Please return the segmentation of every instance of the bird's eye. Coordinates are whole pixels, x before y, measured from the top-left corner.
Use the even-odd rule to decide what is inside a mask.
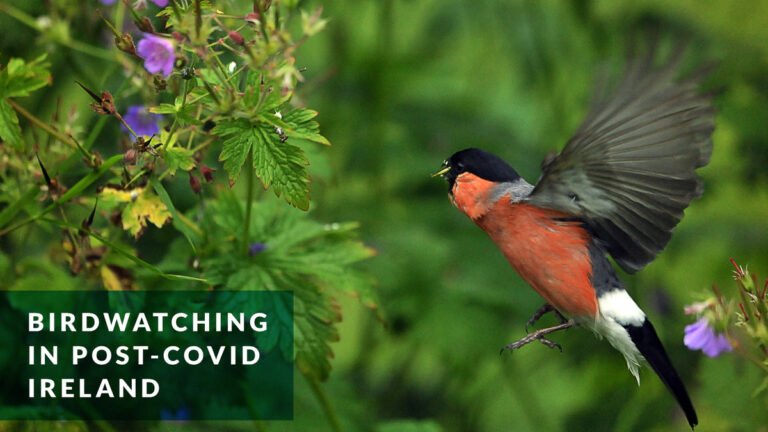
[[[459,162],[456,164],[456,168],[461,172],[464,172],[466,169],[465,165],[461,162]]]

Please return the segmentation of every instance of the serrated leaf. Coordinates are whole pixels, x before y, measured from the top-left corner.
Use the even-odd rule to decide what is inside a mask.
[[[327,378],[331,368],[332,343],[338,339],[336,323],[342,318],[334,299],[337,294],[352,294],[367,306],[376,309],[377,302],[370,278],[351,267],[353,263],[370,257],[374,252],[356,239],[355,232],[358,225],[354,223],[322,224],[310,219],[306,213],[297,212],[275,200],[267,200],[256,203],[251,213],[249,241],[265,242],[266,248],[256,256],[237,255],[238,259],[233,259],[233,239],[241,233],[244,222],[243,204],[230,192],[212,204],[202,227],[210,236],[221,239],[215,257],[202,262],[208,280],[227,289],[291,290],[294,294],[294,331],[296,364],[302,373],[319,380]]]
[[[245,162],[248,154],[252,147],[255,140],[249,130],[251,126],[247,120],[241,119],[221,122],[211,131],[216,135],[223,137],[222,150],[218,159],[224,163],[224,169],[227,171],[230,185],[233,185],[237,180],[243,165]]]
[[[261,128],[253,128],[253,134],[261,136],[259,144],[253,146],[253,167],[266,189],[271,187],[276,196],[282,196],[289,204],[306,211],[309,207],[309,177],[307,169],[309,163],[303,151],[298,147],[286,142],[280,142],[279,138],[272,131],[268,132]]]
[[[308,161],[300,148],[291,144],[280,141],[279,135],[268,126],[263,124],[254,124],[244,119],[238,119],[233,121],[223,122],[214,128],[214,133],[225,138],[219,160],[224,162],[224,168],[228,172],[230,184],[234,184],[239,176],[242,166],[246,161],[249,150],[253,152],[252,164],[256,175],[261,181],[265,188],[271,188],[277,197],[281,196],[290,204],[305,211],[309,206],[309,178],[307,170]]]
[[[100,201],[105,208],[110,208],[120,204],[125,204],[121,215],[123,229],[127,230],[135,237],[139,236],[149,222],[160,228],[171,218],[171,214],[166,206],[159,197],[147,189],[143,188],[138,188],[127,191],[110,188],[105,188],[100,195]]]
[[[329,343],[340,340],[335,324],[341,321],[341,317],[336,306],[328,296],[324,296],[322,292],[312,287],[307,287],[299,290],[294,290],[294,339],[296,358],[296,365],[303,374],[323,381],[327,379],[330,373],[331,367],[330,361],[334,355]],[[297,280],[293,283],[301,283],[301,280]]]
[[[23,59],[16,58],[12,58],[6,66],[0,73],[0,97],[4,98],[28,96],[31,92],[44,86],[50,83],[51,77],[49,72],[50,64],[46,60],[46,55],[44,54],[27,64]]]
[[[179,125],[180,126],[184,126],[198,122],[195,118],[194,113],[196,110],[196,105],[188,103],[186,105],[182,103],[181,97],[177,97],[174,104],[163,103],[155,107],[152,107],[148,110],[152,113],[170,115],[174,116]]]
[[[179,170],[187,171],[192,170],[195,166],[194,153],[189,149],[181,147],[172,147],[165,150],[164,154],[164,158],[168,168],[170,175],[175,175],[176,171]]]
[[[138,197],[143,192],[143,188],[141,187],[129,190],[118,189],[110,187],[106,187],[100,192],[99,199],[100,207],[107,209],[111,209],[121,204],[130,202]]]
[[[15,149],[19,150],[23,147],[23,143],[18,118],[12,107],[4,100],[0,99],[0,139],[7,143]]]
[[[320,134],[319,123],[313,120],[318,115],[317,111],[306,109],[295,109],[285,114],[276,115],[272,114],[264,115],[259,118],[275,127],[280,127],[289,138],[293,138],[302,139],[325,145],[331,145],[327,138]]]

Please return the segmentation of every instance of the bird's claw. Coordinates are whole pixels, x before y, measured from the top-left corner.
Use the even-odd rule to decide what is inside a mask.
[[[538,308],[526,323],[525,328],[527,334],[530,333],[529,328],[533,326],[541,318],[548,313],[553,312],[556,314],[560,321],[560,324],[567,322],[567,319],[556,309],[548,303],[547,303]]]
[[[568,329],[576,325],[574,321],[570,320],[566,320],[560,324],[552,327],[544,328],[528,334],[524,337],[503,347],[501,350],[502,354],[504,350],[516,350],[534,341],[538,341],[544,345],[552,349],[558,348],[562,353],[562,349],[561,345],[545,337],[547,335],[556,331]]]

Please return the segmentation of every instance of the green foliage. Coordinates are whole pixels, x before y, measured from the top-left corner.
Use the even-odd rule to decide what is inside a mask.
[[[242,256],[236,253],[236,244],[229,240],[240,235],[244,222],[244,205],[232,195],[224,195],[213,207],[204,221],[203,229],[213,239],[220,239],[202,263],[209,281],[226,289],[241,290],[265,289],[270,290],[290,290],[294,292],[294,327],[296,364],[303,373],[324,381],[330,373],[332,352],[329,343],[339,340],[335,325],[342,318],[333,298],[346,291],[354,279],[356,289],[370,294],[370,283],[348,266],[372,256],[374,252],[355,238],[355,224],[320,224],[269,199],[254,206],[250,222],[251,228],[249,242],[262,244],[265,249],[252,256]]]
[[[373,309],[377,304],[370,277],[354,267],[374,252],[357,239],[357,223],[325,224],[315,221],[305,212],[310,206],[310,159],[323,157],[319,147],[331,144],[320,132],[317,113],[293,96],[304,75],[296,65],[295,51],[325,26],[319,10],[304,14],[293,1],[234,5],[227,15],[205,2],[175,2],[157,15],[133,8],[129,2],[117,2],[93,28],[93,39],[87,43],[79,41],[80,33],[68,31],[88,9],[79,5],[54,4],[50,26],[34,25],[48,43],[59,44],[78,53],[68,60],[51,52],[28,62],[13,56],[0,71],[0,138],[9,146],[0,146],[0,204],[0,236],[11,252],[2,255],[3,279],[11,289],[105,289],[110,291],[194,288],[224,290],[293,290],[295,322],[282,322],[260,342],[262,349],[278,348],[315,387],[314,393],[332,421],[332,408],[318,382],[331,376],[332,343],[339,341],[337,326],[342,316],[337,297],[352,294]],[[145,70],[142,59],[132,55],[131,38],[138,43],[146,35],[122,33],[126,17],[152,22],[155,35],[174,44],[175,70],[170,76],[152,75]],[[24,23],[37,22],[24,11],[0,2],[0,11]],[[110,29],[120,46],[100,47],[104,40],[94,34]],[[136,118],[128,106],[138,104],[155,116]],[[255,176],[283,202],[257,192]],[[159,133],[144,141],[147,123],[159,122]],[[49,69],[54,70],[57,86],[45,95],[35,91],[53,81]],[[27,110],[9,99],[27,96],[33,100]],[[242,19],[255,6],[257,19]],[[273,309],[288,309],[289,304],[273,304]]]
[[[189,171],[196,167],[194,159],[194,153],[189,149],[181,147],[171,147],[165,151],[164,158],[168,168],[169,175],[175,175],[177,170]]]
[[[0,97],[4,98],[28,96],[32,92],[50,83],[51,77],[49,70],[51,65],[47,60],[47,56],[44,54],[27,63],[23,59],[15,58],[10,59],[5,67],[0,72]]]
[[[22,142],[21,131],[16,114],[12,107],[4,100],[0,100],[0,138],[14,147],[19,147]]]
[[[313,119],[317,116],[317,112],[305,109],[293,109],[284,116],[278,112],[258,116],[258,120],[254,122],[242,118],[218,123],[213,132],[223,138],[223,146],[219,159],[228,173],[230,185],[236,182],[244,165],[248,170],[252,167],[266,189],[271,188],[278,197],[282,195],[288,203],[303,210],[309,209],[309,177],[307,168],[309,162],[302,149],[288,142],[288,138],[302,139],[326,145],[331,145],[319,132],[319,125]],[[265,103],[266,108],[274,108],[275,103]],[[248,155],[252,155],[252,161],[248,160]]]
[[[727,256],[763,269],[768,261],[767,128],[768,27],[765,2],[636,1],[516,2],[447,0],[299,2],[277,1],[252,24],[229,16],[244,16],[269,2],[215,2],[225,14],[196,28],[193,1],[177,1],[179,16],[169,6],[154,19],[155,7],[140,13],[152,18],[158,32],[179,28],[186,39],[178,48],[191,72],[184,81],[178,68],[158,93],[139,60],[102,46],[103,24],[79,2],[22,3],[32,25],[21,26],[2,3],[0,28],[6,29],[0,53],[30,60],[47,50],[55,73],[52,87],[19,100],[35,115],[105,156],[99,169],[83,165],[73,146],[51,137],[19,117],[26,154],[0,147],[0,230],[9,283],[48,274],[56,287],[101,286],[100,267],[73,277],[60,264],[70,259],[60,245],[63,230],[75,233],[92,208],[97,187],[108,183],[151,188],[172,215],[161,230],[151,224],[138,240],[109,221],[112,214],[98,208],[91,239],[95,248],[109,241],[107,258],[131,270],[141,287],[165,288],[194,283],[167,279],[179,277],[215,280],[199,286],[290,286],[312,278],[314,287],[297,294],[305,338],[301,365],[310,375],[321,377],[330,363],[333,372],[322,386],[344,431],[392,429],[438,425],[445,431],[682,430],[686,424],[661,383],[645,368],[638,388],[616,351],[579,328],[557,336],[562,355],[541,346],[499,357],[498,348],[524,334],[524,322],[542,301],[513,271],[483,233],[450,206],[444,183],[428,177],[450,153],[474,145],[505,157],[528,181],[535,181],[546,153],[560,149],[586,113],[593,84],[601,71],[617,74],[631,42],[651,30],[668,49],[673,34],[691,42],[683,61],[686,71],[713,60],[718,64],[707,88],[718,89],[713,161],[703,170],[704,196],[692,204],[661,256],[636,276],[621,276],[640,306],[648,313],[689,389],[701,417],[701,430],[757,430],[766,424],[767,393],[752,397],[762,372],[733,354],[710,359],[683,347],[684,307],[713,285],[731,286]],[[361,236],[380,256],[339,272],[322,261],[356,254],[351,242],[326,243],[328,255],[304,257],[309,242],[280,253],[281,241],[267,229],[292,209],[255,187],[248,236],[244,230],[249,173],[264,181],[245,151],[238,166],[234,153],[262,138],[248,136],[246,123],[266,134],[270,160],[285,160],[273,153],[284,144],[300,147],[309,165],[290,165],[295,179],[311,178],[311,213],[292,222],[308,233],[325,225],[305,221],[359,220]],[[141,153],[135,166],[121,164],[127,144],[113,117],[96,119],[84,109],[91,100],[71,84],[76,78],[97,91],[111,90],[122,113],[129,104],[142,103],[165,116],[158,149]],[[294,421],[258,424],[266,431],[334,430],[323,422],[329,416],[310,384],[298,379]],[[51,175],[70,188],[51,202],[29,145],[37,135],[42,159]],[[321,113],[322,132],[334,145],[312,138],[314,117],[304,127],[290,123],[292,114],[308,117],[313,110]],[[290,255],[313,266],[313,273],[282,277],[281,267]],[[200,179],[200,164],[216,168],[213,184],[202,183],[200,195],[189,190],[190,175]],[[307,187],[302,179],[279,196],[301,202]],[[121,30],[120,16],[131,16],[120,1],[104,14]],[[188,171],[176,165],[172,148],[191,155],[195,166]],[[235,45],[220,26],[240,32],[253,50]],[[223,137],[206,129],[235,123],[238,132]],[[223,163],[218,163],[227,140],[241,146]],[[262,253],[247,256],[248,241],[269,244]],[[36,216],[60,219],[62,209],[70,223],[57,225]],[[50,27],[36,27],[39,15],[54,21]],[[58,121],[53,116],[58,95],[63,96]],[[210,2],[202,1],[205,18],[214,12]],[[29,262],[47,262],[44,273]],[[377,306],[384,311],[373,315],[367,306]],[[313,8],[325,2],[322,17]],[[289,139],[280,144],[279,127]],[[75,104],[77,116],[64,115]],[[341,304],[344,320],[333,311]]]
[[[283,193],[287,202],[303,210],[307,210],[309,206],[309,180],[307,170],[308,162],[302,150],[296,146],[280,140],[275,131],[261,125],[251,123],[243,119],[239,119],[232,121],[219,123],[213,131],[224,138],[222,151],[219,159],[224,162],[224,168],[228,172],[230,184],[234,184],[239,176],[241,168],[245,164],[247,169],[254,169],[256,174],[261,180],[265,188],[271,188],[278,197]],[[250,154],[251,160],[247,160]]]
[[[17,148],[23,144],[18,118],[14,110],[6,100],[7,98],[28,96],[32,92],[50,83],[51,78],[49,70],[50,66],[46,59],[46,55],[44,54],[27,64],[23,59],[11,58],[0,72],[0,139]]]

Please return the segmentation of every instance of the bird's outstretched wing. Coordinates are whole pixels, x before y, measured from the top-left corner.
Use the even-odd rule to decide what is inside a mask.
[[[652,49],[647,55],[629,62],[624,76],[611,96],[594,105],[585,120],[560,154],[544,162],[542,176],[529,198],[532,203],[578,216],[604,244],[607,250],[625,271],[634,272],[646,265],[665,247],[689,202],[700,195],[703,188],[695,170],[707,164],[712,150],[711,135],[714,129],[714,109],[711,102],[711,94],[701,94],[699,88],[704,72],[676,81],[681,54],[662,67],[655,66]]]

